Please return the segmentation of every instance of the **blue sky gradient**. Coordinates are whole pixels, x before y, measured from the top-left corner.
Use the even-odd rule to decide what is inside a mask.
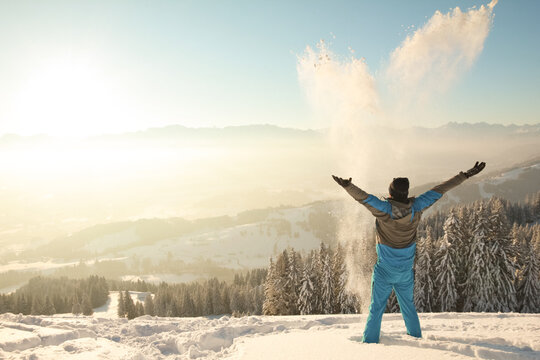
[[[76,70],[63,79],[66,85],[51,84],[48,101],[79,93],[75,107],[98,119],[94,125],[83,127],[87,133],[128,131],[175,123],[196,127],[268,123],[286,127],[313,128],[312,113],[297,79],[296,61],[307,45],[314,46],[321,39],[328,41],[333,53],[348,56],[350,46],[358,57],[364,57],[375,77],[383,68],[393,50],[438,10],[444,13],[457,6],[464,10],[487,3],[479,1],[442,1],[323,1],[0,1],[0,133],[16,132],[25,134],[75,132],[81,122],[90,122],[90,116],[80,119],[76,110],[63,111],[61,115],[47,114],[40,119],[40,111],[20,113],[23,106],[31,107],[39,92],[49,92],[47,83],[33,84],[36,89],[28,96],[25,89],[39,71],[57,61],[61,64],[71,63]],[[493,27],[475,64],[436,104],[445,115],[432,124],[410,124],[434,126],[447,122],[537,123],[540,118],[540,49],[538,45],[540,2],[532,0],[502,1],[496,5]],[[94,102],[91,96],[105,88],[111,89],[106,98]],[[91,91],[79,90],[76,86],[87,87],[86,80],[96,88]],[[62,74],[57,66],[45,82]],[[62,107],[62,100],[45,109],[54,112],[55,106]],[[100,106],[105,101],[110,108]],[[88,69],[90,75],[81,74]]]

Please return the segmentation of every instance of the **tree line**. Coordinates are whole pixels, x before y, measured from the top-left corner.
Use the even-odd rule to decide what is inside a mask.
[[[263,286],[266,275],[266,269],[254,269],[244,273],[236,274],[232,283],[220,281],[216,278],[209,279],[203,282],[194,282],[186,284],[172,284],[162,283],[156,286],[154,294],[147,294],[143,303],[137,301],[133,301],[127,289],[119,293],[118,316],[130,319],[144,315],[167,317],[188,317],[230,314],[234,316],[249,315],[261,315],[264,296]],[[139,290],[147,285],[143,282],[139,282]]]
[[[25,315],[53,315],[59,313],[68,313],[89,315],[93,315],[93,308],[99,307],[105,304],[108,298],[109,288],[105,278],[96,276],[91,276],[85,279],[49,278],[39,276],[29,280],[27,284],[10,294],[4,294],[0,295],[0,313],[10,312],[13,313],[21,313]]]

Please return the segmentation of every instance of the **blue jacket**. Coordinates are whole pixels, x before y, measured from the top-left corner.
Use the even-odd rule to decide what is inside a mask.
[[[462,172],[457,175],[417,197],[410,197],[407,203],[403,203],[390,199],[382,200],[364,191],[352,183],[344,189],[356,200],[366,207],[375,217],[378,261],[396,267],[413,267],[416,244],[417,229],[423,212],[441,198],[445,192],[462,183],[467,178]]]

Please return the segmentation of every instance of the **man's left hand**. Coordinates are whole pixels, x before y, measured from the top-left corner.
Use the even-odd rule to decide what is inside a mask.
[[[346,179],[345,179],[332,175],[333,178],[340,186],[345,187],[349,186],[351,184],[352,178]]]

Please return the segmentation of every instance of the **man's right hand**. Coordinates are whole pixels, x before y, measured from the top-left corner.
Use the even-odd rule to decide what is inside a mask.
[[[485,168],[486,164],[485,162],[480,162],[480,163],[477,161],[474,167],[470,169],[465,172],[464,173],[467,178],[469,178],[477,174]]]
[[[333,178],[340,186],[345,187],[349,186],[351,184],[352,178],[346,179],[345,179],[332,175]]]

